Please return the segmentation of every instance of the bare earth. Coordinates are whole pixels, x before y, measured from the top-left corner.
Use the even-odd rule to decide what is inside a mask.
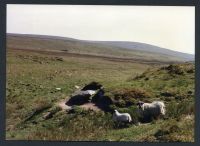
[[[70,110],[71,108],[72,107],[65,104],[66,102],[66,100],[63,100],[59,102],[58,101],[57,106],[58,106],[62,108],[62,110]]]
[[[93,103],[86,103],[80,106],[80,107],[86,110],[100,111],[102,109],[100,109]],[[58,101],[57,106],[58,106],[62,108],[62,110],[69,110],[73,107],[71,106],[69,106],[65,104],[67,100],[63,100],[59,102]]]

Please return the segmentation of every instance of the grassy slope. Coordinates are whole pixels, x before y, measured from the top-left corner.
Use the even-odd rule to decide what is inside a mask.
[[[72,53],[87,54],[105,56],[117,57],[126,58],[130,58],[146,60],[154,60],[167,62],[172,61],[183,61],[181,58],[159,54],[147,52],[139,51],[135,51],[128,49],[123,49],[115,47],[92,43],[79,41],[80,40],[70,40],[54,39],[46,38],[48,39],[43,39],[35,37],[21,36],[12,36],[8,35],[7,38],[7,47],[9,48],[26,49],[41,50],[56,51],[60,51],[67,50],[67,52]]]
[[[142,74],[138,76],[131,79],[124,83],[123,87],[119,88],[114,91],[123,91],[125,86],[125,90],[134,88],[138,90],[142,89],[150,94],[150,98],[137,99],[139,100],[148,101],[163,100],[167,107],[167,112],[166,119],[164,120],[153,121],[153,122],[149,124],[145,124],[141,126],[132,126],[129,128],[116,130],[112,130],[105,134],[102,139],[106,140],[129,141],[146,141],[150,142],[165,141],[176,141],[174,142],[183,141],[194,141],[194,108],[194,65],[188,63],[175,66],[175,68],[178,67],[183,74],[177,74],[170,70],[166,69],[156,68],[152,68],[147,70]],[[125,108],[118,108],[118,110],[122,110]],[[192,116],[188,116],[188,114],[192,114]]]
[[[18,51],[8,51],[7,56],[7,107],[7,127],[14,125],[21,122],[28,112],[35,108],[40,104],[42,105],[49,104],[53,103],[63,98],[64,99],[68,95],[74,91],[74,85],[83,85],[91,81],[98,81],[103,84],[108,88],[112,88],[114,86],[119,86],[127,78],[132,75],[136,73],[141,73],[147,66],[142,66],[138,64],[127,63],[124,67],[124,63],[118,62],[113,62],[96,59],[66,57],[63,61],[58,61],[54,60],[54,56],[45,56],[28,52],[29,53]],[[55,90],[56,87],[61,87],[62,89],[61,93]],[[41,61],[44,64],[40,64]]]
[[[191,113],[190,109],[186,109],[184,105],[191,105],[193,108],[194,90],[194,73],[187,73],[187,70],[193,65],[183,65],[184,74],[180,75],[172,73],[170,75],[167,70],[161,70],[155,67],[142,74],[141,73],[152,66],[126,62],[116,62],[99,59],[89,58],[84,58],[64,57],[62,62],[54,56],[44,55],[36,53],[8,50],[7,59],[7,78],[6,117],[6,139],[33,139],[56,140],[106,140],[163,141],[193,141],[194,119],[188,120],[182,117],[186,114]],[[128,89],[142,89],[151,95],[150,98],[144,99],[150,101],[156,99],[162,99],[167,103],[167,107],[169,111],[167,120],[159,120],[155,123],[138,126],[131,125],[129,128],[121,129],[113,129],[113,125],[110,114],[87,112],[78,112],[75,114],[67,115],[66,112],[59,112],[51,119],[43,121],[42,116],[45,112],[54,108],[54,104],[61,99],[65,99],[68,95],[74,91],[74,85],[82,85],[92,81],[98,81],[104,85],[107,93],[112,94],[112,91]],[[31,119],[24,123],[23,121],[32,110],[49,106],[53,106],[40,112]],[[168,134],[164,134],[159,137],[153,136],[159,131],[173,126],[178,126],[178,131],[173,131]],[[165,97],[162,93],[166,91],[173,93],[171,97]],[[179,112],[174,101],[184,108]],[[61,87],[62,91],[56,91],[55,87]],[[188,91],[192,91],[192,94],[188,94]],[[181,133],[182,137],[178,137]],[[171,104],[175,106],[170,107]]]

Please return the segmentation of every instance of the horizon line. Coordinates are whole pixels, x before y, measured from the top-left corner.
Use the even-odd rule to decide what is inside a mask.
[[[14,34],[18,35],[16,34],[23,35],[31,35],[46,36],[55,37],[66,38],[79,41],[92,41],[96,42],[94,41],[99,42],[128,42],[137,43],[141,43],[157,47],[168,50],[180,53],[191,55],[195,56],[195,51],[194,54],[188,53],[177,51],[167,48],[156,45],[151,44],[143,42],[138,42],[132,41],[122,40],[118,41],[117,39],[117,41],[111,40],[89,40],[79,39],[71,37],[63,36],[54,35],[42,34],[38,34],[24,33],[16,33],[6,32],[6,36],[8,34]],[[123,49],[128,49],[126,48],[125,48]]]

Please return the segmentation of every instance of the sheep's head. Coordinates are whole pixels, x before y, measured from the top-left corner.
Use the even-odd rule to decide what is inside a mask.
[[[142,105],[145,103],[141,101],[140,100],[137,104],[137,107],[138,105],[139,109],[142,109]]]
[[[114,114],[118,114],[120,113],[116,110],[114,110]]]

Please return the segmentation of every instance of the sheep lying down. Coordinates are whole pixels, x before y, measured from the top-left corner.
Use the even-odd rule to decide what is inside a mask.
[[[116,110],[114,110],[113,119],[114,121],[119,122],[131,122],[132,120],[132,119],[129,113],[120,113]]]

